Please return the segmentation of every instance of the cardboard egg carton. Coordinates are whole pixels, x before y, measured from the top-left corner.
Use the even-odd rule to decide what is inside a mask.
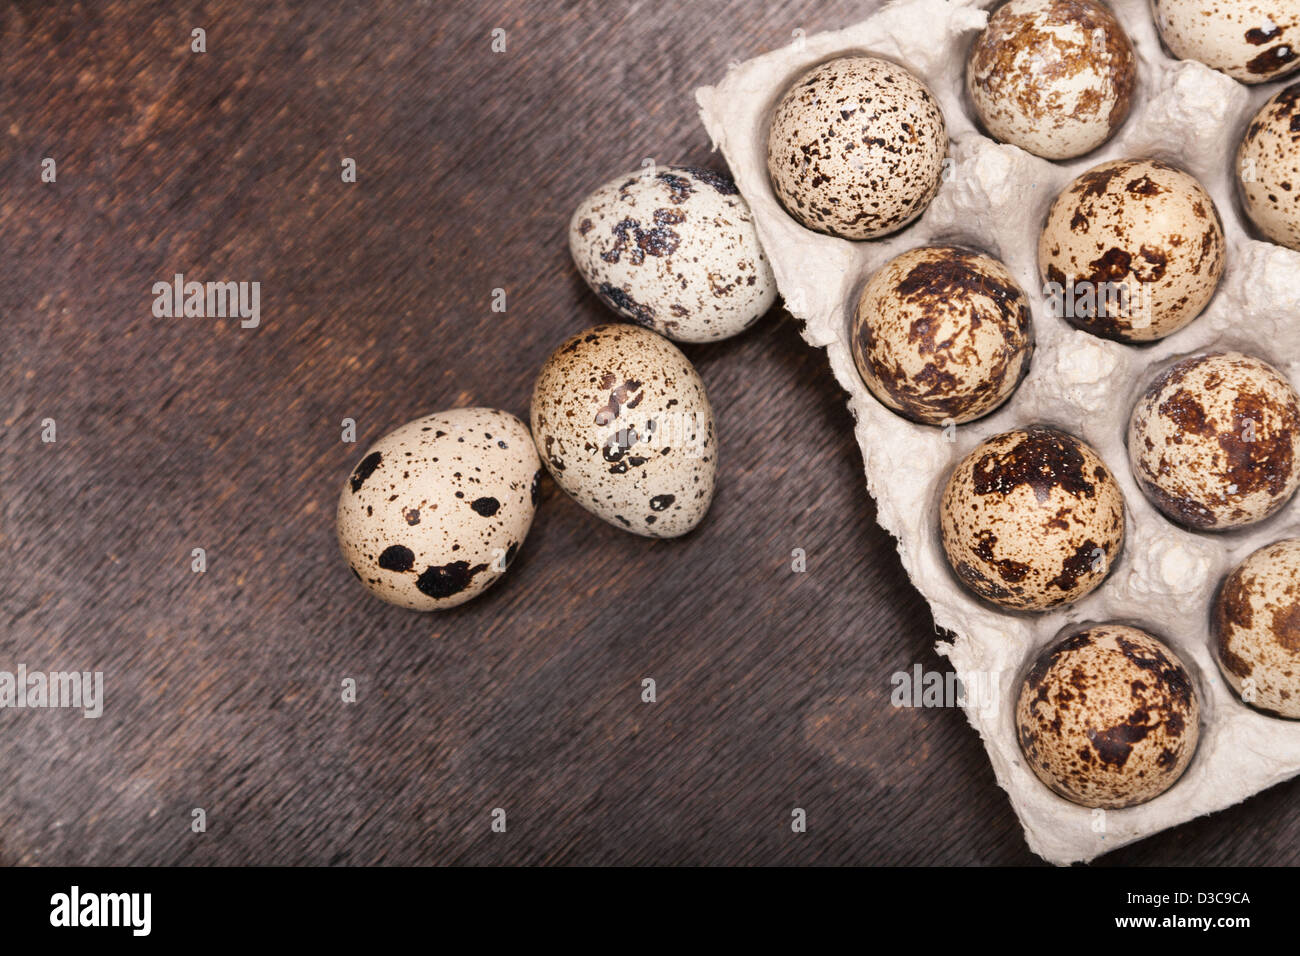
[[[1138,53],[1139,84],[1129,119],[1110,142],[1081,159],[1055,164],[980,134],[964,95],[964,62],[969,45],[985,24],[991,0],[896,0],[863,22],[843,30],[798,37],[790,46],[731,67],[717,85],[696,90],[702,120],[750,206],[787,307],[811,345],[826,349],[834,375],[848,393],[870,492],[877,500],[879,522],[897,538],[902,563],[952,641],[938,644],[965,686],[988,689],[964,703],[1035,852],[1058,865],[1084,860],[1234,803],[1300,772],[1300,723],[1263,716],[1240,702],[1219,674],[1210,650],[1209,611],[1219,580],[1251,552],[1274,540],[1300,535],[1300,505],[1293,499],[1277,516],[1238,532],[1199,534],[1171,525],[1144,497],[1131,475],[1123,438],[1130,413],[1139,394],[1162,368],[1185,355],[1232,348],[1256,355],[1300,382],[1300,254],[1254,239],[1234,196],[1233,167],[1236,146],[1250,118],[1287,80],[1251,88],[1195,62],[1174,60],[1162,49],[1146,0],[1110,0]],[[1161,159],[1187,170],[1209,190],[1223,219],[1229,259],[1216,297],[1191,325],[1154,345],[1139,347],[1104,340],[1073,328],[1049,310],[1036,260],[1038,236],[1051,200],[1077,175],[1104,161],[1129,157]],[[999,611],[962,589],[946,564],[938,532],[938,501],[943,484],[955,464],[988,436],[1033,423],[1048,424],[1079,437],[1095,448],[1123,486],[1129,527],[1122,555],[1102,586],[1072,605],[1035,615]],[[1064,630],[1103,620],[1144,626],[1172,646],[1192,671],[1203,706],[1199,749],[1182,778],[1164,794],[1135,808],[1102,811],[1072,804],[1049,791],[1026,764],[1017,743],[1013,714],[1020,680],[1029,661]],[[813,65],[854,52],[880,56],[906,66],[932,89],[945,113],[952,163],[937,196],[919,220],[881,241],[852,242],[811,232],[792,219],[773,197],[766,169],[767,117],[792,80]],[[994,415],[946,430],[914,424],[889,410],[867,391],[854,365],[849,344],[853,302],[862,282],[886,261],[915,246],[954,241],[993,254],[1005,263],[1030,298],[1037,342],[1031,370],[1014,395]]]

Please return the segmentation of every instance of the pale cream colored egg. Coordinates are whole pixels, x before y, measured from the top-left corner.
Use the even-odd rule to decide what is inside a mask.
[[[609,307],[623,317],[681,342],[702,342],[723,339],[745,330],[767,311],[776,299],[776,282],[770,264],[761,247],[750,210],[729,176],[709,169],[679,166],[653,168],[613,179],[583,199],[571,219],[569,237],[572,258],[586,282]]]
[[[1003,607],[1019,610],[1042,610],[1071,602],[1093,591],[1108,575],[1122,549],[1125,527],[1123,495],[1111,472],[1091,448],[1073,436],[1048,428],[1033,426],[996,435],[979,445],[955,467],[945,487],[941,503],[941,532],[945,554],[958,579],[975,594]]]
[[[1276,542],[1257,550],[1228,575],[1215,600],[1213,621],[1216,658],[1223,676],[1248,705],[1268,714],[1290,718],[1300,718],[1300,538]]]
[[[796,79],[777,105],[769,127],[766,161],[774,193],[789,214],[809,229],[852,240],[870,239],[894,232],[920,215],[938,191],[948,144],[943,114],[932,92],[908,70],[892,62],[869,56],[846,56],[823,63]]]
[[[1027,372],[1033,349],[1032,320],[1027,298],[1005,266],[990,256],[952,245],[915,248],[896,257],[875,273],[860,294],[854,316],[851,341],[855,362],[865,383],[880,402],[914,421],[937,425],[965,423],[989,413],[1008,399]]]
[[[1049,646],[1036,658],[1021,687],[1016,709],[1016,730],[1021,749],[1031,770],[1055,793],[1087,808],[1120,809],[1147,802],[1169,789],[1181,777],[1195,754],[1200,732],[1200,708],[1197,687],[1183,662],[1169,647],[1145,631],[1121,624],[1099,624],[1071,635]]]
[[[1300,251],[1300,82],[1280,91],[1263,106],[1246,130],[1237,153],[1236,174],[1240,194],[1248,216],[1264,235],[1278,244]]]
[[[423,611],[451,608],[476,597],[499,579],[515,557],[531,526],[538,494],[540,463],[527,427],[511,414],[489,408],[462,408],[418,418],[385,435],[367,451],[344,484],[337,505],[337,535],[341,551],[353,573],[372,594],[392,604]]]
[[[1281,372],[1257,358],[1232,351],[1190,357],[1174,364],[1151,383],[1132,412],[1127,439],[1132,474],[1152,504],[1172,521],[1197,530],[1216,530],[1244,526],[1262,520],[1284,506],[1300,484],[1300,398]]]
[[[982,122],[992,137],[1055,161],[1081,156],[1110,139],[1128,117],[1137,80],[1134,50],[1121,24],[1107,8],[1090,0],[1010,0],[992,14],[987,27],[972,46],[966,69],[967,90]]]
[[[648,330],[632,325],[603,325],[580,332],[563,343],[547,360],[535,383],[531,408],[532,431],[539,453],[557,484],[583,507],[617,527],[642,535],[663,538],[681,536],[697,526],[708,510],[714,491],[717,449],[712,411],[701,379],[686,357],[670,342]]]
[[[1075,179],[1052,203],[1039,242],[1038,259],[1053,312],[1080,329],[1102,337],[1125,342],[1144,342],[1163,338],[1186,326],[1202,312],[1217,288],[1225,263],[1225,241],[1219,214],[1211,197],[1193,176],[1155,160],[1120,160],[1101,164]]]
[[[1300,5],[1293,0],[1152,0],[1152,11],[1163,42],[1176,57],[1200,62],[1248,84],[1257,84],[1280,78],[1300,67]]]

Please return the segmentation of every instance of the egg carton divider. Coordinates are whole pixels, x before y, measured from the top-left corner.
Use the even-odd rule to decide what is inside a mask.
[[[1186,355],[1231,348],[1259,356],[1297,383],[1300,370],[1300,254],[1256,239],[1239,212],[1232,175],[1236,145],[1249,118],[1286,80],[1251,89],[1194,61],[1174,61],[1162,48],[1146,0],[1110,0],[1137,52],[1139,78],[1131,115],[1114,139],[1081,159],[1054,163],[985,137],[976,126],[964,94],[964,64],[969,44],[985,24],[993,0],[895,0],[858,25],[818,34],[732,67],[717,85],[696,90],[701,119],[749,204],[787,308],[800,322],[805,341],[826,350],[833,374],[846,392],[880,524],[896,537],[902,564],[953,642],[936,644],[968,687],[990,674],[995,698],[965,708],[1016,811],[1032,851],[1057,865],[1085,860],[1236,802],[1300,773],[1300,723],[1263,716],[1242,704],[1219,674],[1209,648],[1209,609],[1219,580],[1246,556],[1268,542],[1300,535],[1300,507],[1295,499],[1266,522],[1234,532],[1207,534],[1182,530],[1154,510],[1131,477],[1123,437],[1133,402],[1160,369]],[[1188,171],[1210,191],[1223,221],[1229,259],[1218,291],[1206,310],[1186,328],[1150,346],[1131,346],[1090,336],[1049,313],[1038,274],[1037,241],[1050,201],[1073,178],[1097,164],[1119,158],[1161,158]],[[1036,422],[1079,436],[1099,453],[1122,486],[1129,526],[1122,555],[1102,587],[1072,605],[1037,615],[1007,613],[980,601],[957,584],[946,563],[936,529],[938,490],[955,464],[985,438]],[[1149,803],[1097,815],[1050,792],[1021,757],[1012,719],[1018,682],[1029,659],[1066,629],[1105,620],[1149,627],[1184,659],[1202,694],[1202,735],[1196,755],[1180,781]],[[766,170],[766,124],[777,99],[804,70],[838,56],[862,52],[903,64],[930,87],[945,113],[952,165],[935,198],[918,221],[883,239],[855,243],[806,230],[775,201]],[[946,441],[943,429],[914,424],[888,410],[865,389],[848,347],[852,302],[865,279],[893,256],[918,246],[957,240],[1004,261],[1030,298],[1037,344],[1030,372],[1010,400],[990,416],[956,428],[956,441]]]

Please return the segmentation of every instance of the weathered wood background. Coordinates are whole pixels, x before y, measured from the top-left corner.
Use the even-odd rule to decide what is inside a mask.
[[[705,379],[720,422],[721,488],[705,525],[682,541],[658,542],[626,535],[588,516],[547,482],[534,529],[506,581],[454,613],[420,617],[368,599],[336,553],[332,517],[336,491],[367,442],[420,413],[474,402],[525,415],[533,374],[551,348],[573,331],[608,317],[571,268],[565,238],[567,214],[586,190],[641,161],[714,163],[690,93],[738,60],[868,15],[874,4],[857,0],[752,3],[106,2],[15,0],[0,15],[0,319],[4,323],[0,519],[0,668],[103,670],[107,701],[99,721],[64,711],[0,711],[0,863],[1033,863],[975,734],[958,711],[890,708],[888,675],[917,663],[939,670],[932,619],[875,521],[843,398],[824,364],[779,310],[737,341],[686,349]],[[1112,863],[1295,863],[1300,782],[1106,857]],[[243,331],[233,319],[154,319],[150,287],[174,275],[262,282],[262,328]],[[659,703],[640,703],[641,678],[657,679]],[[341,158],[357,159],[359,183],[341,183]],[[343,678],[359,681],[359,703],[340,703]],[[791,808],[807,809],[809,832],[791,833]],[[189,52],[192,28],[207,29],[207,53]],[[42,158],[57,160],[57,183],[39,182]],[[358,445],[340,441],[342,419],[358,422]],[[489,832],[494,807],[507,809],[507,833]],[[507,289],[508,312],[491,312],[492,289]],[[194,547],[207,549],[207,573],[190,571]],[[806,549],[807,573],[789,570],[793,548]],[[206,810],[207,833],[190,832],[194,807]],[[493,29],[506,30],[506,53],[491,52]],[[40,441],[45,418],[56,420],[57,442]]]

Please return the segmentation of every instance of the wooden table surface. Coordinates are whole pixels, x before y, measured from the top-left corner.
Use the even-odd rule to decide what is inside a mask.
[[[546,480],[536,523],[508,577],[480,600],[439,615],[416,615],[367,598],[337,554],[332,523],[337,490],[368,442],[418,414],[475,403],[526,415],[533,376],[548,352],[573,331],[609,318],[570,266],[565,221],[583,192],[642,161],[718,163],[696,118],[692,88],[719,78],[728,63],[870,14],[870,0],[790,0],[766,3],[432,2],[15,2],[0,14],[0,313],[5,324],[0,472],[0,669],[103,671],[106,703],[100,720],[61,710],[0,711],[0,864],[823,863],[1033,863],[1011,808],[961,711],[889,707],[889,675],[917,664],[941,670],[932,618],[876,522],[844,398],[824,362],[779,309],[737,340],[685,349],[708,384],[722,443],[718,494],[704,525],[684,539],[659,542],[627,535],[587,515]],[[1300,783],[1291,781],[1226,811],[1105,856],[1104,863],[1297,863]],[[155,319],[151,286],[179,272],[194,280],[260,281],[262,326],[248,331],[229,319]],[[207,53],[190,52],[192,28],[206,29]],[[657,681],[658,703],[640,702],[644,677]],[[342,158],[356,159],[358,182],[341,182]],[[43,158],[56,159],[57,182],[40,182]],[[808,812],[808,832],[790,830],[794,807]],[[792,549],[806,550],[807,573],[790,571]],[[341,702],[343,679],[357,681],[359,701]],[[343,419],[357,421],[357,444],[341,441]],[[207,571],[191,570],[192,548],[206,549]],[[206,833],[191,832],[192,809],[206,811]],[[490,310],[496,288],[507,289],[507,312]],[[490,831],[496,807],[506,809],[506,833]],[[55,419],[57,441],[42,442],[43,420]]]

